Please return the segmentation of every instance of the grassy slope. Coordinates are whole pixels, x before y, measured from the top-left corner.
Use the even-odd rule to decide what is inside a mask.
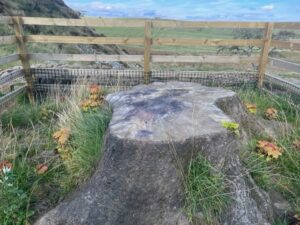
[[[0,201],[8,204],[0,204],[0,224],[11,225],[21,225],[26,224],[41,213],[55,205],[65,194],[88,178],[97,161],[101,155],[103,136],[110,119],[110,110],[104,106],[88,112],[83,112],[80,106],[80,98],[57,102],[53,100],[40,103],[34,106],[30,106],[27,102],[26,98],[22,98],[14,108],[0,115],[1,132],[0,147],[0,163],[6,160],[13,165],[12,171],[8,173],[0,172]],[[53,138],[53,133],[58,130],[67,127],[71,131],[70,136],[67,140],[66,144],[62,146]],[[37,168],[38,165],[46,165],[48,168],[45,173],[39,174]]]
[[[264,117],[264,114],[267,108],[272,107],[278,110],[279,114],[277,120],[290,124],[291,130],[289,133],[281,132],[282,134],[274,140],[283,150],[282,156],[277,160],[265,161],[267,160],[256,152],[256,144],[258,140],[273,140],[266,136],[262,137],[258,136],[251,141],[247,147],[249,151],[247,153],[244,157],[244,161],[257,183],[263,188],[267,190],[274,190],[278,191],[289,200],[292,206],[292,210],[296,213],[300,213],[300,146],[295,146],[295,141],[300,140],[300,132],[299,109],[296,108],[294,104],[288,96],[283,96],[281,97],[270,95],[266,93],[253,90],[249,90],[245,91],[240,91],[239,94],[243,101],[249,103],[253,103],[257,105],[257,117]]]

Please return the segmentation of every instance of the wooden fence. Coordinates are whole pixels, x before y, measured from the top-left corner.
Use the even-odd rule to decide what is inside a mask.
[[[0,58],[0,65],[16,61],[21,60],[31,99],[33,102],[32,88],[33,90],[33,80],[30,71],[30,60],[48,60],[71,61],[112,61],[135,62],[143,62],[144,66],[144,80],[147,84],[151,75],[151,62],[165,62],[220,63],[240,63],[244,61],[259,62],[258,77],[258,83],[261,88],[265,74],[267,64],[269,60],[268,56],[270,47],[300,51],[300,43],[289,41],[272,40],[272,34],[274,29],[300,29],[300,22],[289,23],[249,22],[198,22],[180,21],[158,20],[150,20],[98,19],[85,18],[81,19],[48,18],[28,17],[0,17],[0,23],[12,25],[15,31],[15,36],[4,36],[0,37],[0,44],[8,44],[17,43],[19,54],[7,56]],[[96,55],[64,54],[53,54],[27,53],[26,43],[52,43],[75,44],[93,44],[106,45],[110,44],[121,45],[144,45],[144,55]],[[23,25],[53,26],[108,27],[137,27],[144,28],[144,38],[112,37],[95,37],[73,36],[26,35],[23,32]],[[263,28],[265,32],[263,39],[202,39],[180,38],[152,38],[152,28]],[[152,45],[162,45],[185,46],[189,45],[196,46],[202,45],[211,46],[257,46],[262,48],[260,57],[224,56],[193,56],[155,55],[151,54]]]

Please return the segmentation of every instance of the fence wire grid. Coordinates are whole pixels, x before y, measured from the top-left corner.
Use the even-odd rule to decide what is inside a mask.
[[[98,84],[105,87],[112,88],[117,87],[125,89],[144,83],[144,71],[140,70],[118,70],[84,69],[42,69],[32,69],[31,71],[34,77],[35,83],[35,89],[38,91],[48,91],[52,88],[66,88],[70,85],[77,85],[89,83]],[[226,72],[192,71],[152,71],[149,80],[151,82],[164,82],[177,80],[177,81],[198,83],[210,86],[231,86],[243,84],[255,84],[257,81],[257,72]]]
[[[31,72],[34,78],[34,89],[37,94],[46,94],[56,90],[68,92],[73,86],[80,85],[97,84],[107,88],[111,91],[127,90],[134,86],[141,84],[144,84],[144,70],[114,70],[92,69],[80,69],[58,68],[32,68]],[[257,83],[257,72],[253,71],[240,72],[236,71],[231,72],[195,71],[152,71],[149,80],[150,82],[163,82],[172,81],[193,82],[208,86],[226,87],[230,86],[234,87],[249,86],[255,86]],[[276,94],[288,94],[293,96],[296,101],[300,103],[300,86],[275,76],[266,73],[264,84],[264,88]],[[5,83],[20,77],[24,76],[23,70],[17,70],[11,72],[0,78],[0,84]],[[17,94],[20,93],[20,89],[13,94],[1,99],[3,102],[7,102]]]

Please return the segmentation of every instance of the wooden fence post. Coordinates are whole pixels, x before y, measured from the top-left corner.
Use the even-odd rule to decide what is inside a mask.
[[[151,35],[152,23],[151,21],[147,21],[145,22],[144,39],[144,83],[147,84],[150,82],[151,70],[150,64],[151,60],[151,51],[152,39]]]
[[[28,54],[23,34],[23,30],[22,21],[21,17],[12,17],[15,32],[18,48],[18,49],[24,73],[24,76],[27,83],[27,93],[31,104],[34,104],[33,83],[33,78],[31,72]]]
[[[265,27],[264,40],[264,44],[261,52],[259,68],[258,77],[258,87],[261,88],[263,87],[264,77],[265,77],[266,67],[268,62],[269,50],[271,43],[272,39],[272,35],[274,24],[275,23],[267,23]]]

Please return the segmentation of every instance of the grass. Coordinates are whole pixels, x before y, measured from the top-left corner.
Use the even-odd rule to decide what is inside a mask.
[[[64,160],[64,165],[68,173],[63,184],[67,191],[84,181],[89,177],[90,172],[96,164],[102,152],[103,142],[103,137],[110,120],[111,113],[109,108],[105,107],[94,111],[83,113],[78,105],[73,105],[68,109],[66,108],[59,116],[59,128],[68,127],[72,131],[72,135],[68,144],[68,149],[72,152],[72,156]]]
[[[13,225],[18,224],[22,225],[27,223],[32,216],[34,216],[34,211],[33,207],[36,201],[42,200],[41,199],[36,191],[36,187],[49,183],[49,186],[56,182],[55,181],[54,177],[50,176],[51,172],[40,176],[35,172],[35,166],[41,163],[46,163],[52,167],[54,162],[51,158],[41,156],[44,154],[52,153],[51,149],[53,148],[54,144],[49,135],[52,131],[51,123],[54,119],[53,117],[44,122],[36,121],[31,121],[31,125],[27,124],[25,128],[23,121],[20,124],[18,119],[14,121],[14,127],[11,122],[7,126],[3,126],[3,132],[1,136],[0,145],[1,150],[0,161],[6,160],[13,164],[11,172],[5,175],[2,170],[0,177],[2,181],[0,185],[0,196],[1,202],[6,202],[6,204],[1,204],[0,209],[0,224]],[[30,109],[28,105],[22,109]],[[29,115],[32,110],[30,110],[25,114]],[[48,193],[48,188],[43,190]],[[30,116],[34,119],[35,115]],[[56,196],[54,197],[57,199],[60,197]]]
[[[242,157],[242,159],[249,171],[251,175],[255,181],[258,186],[266,190],[268,190],[271,186],[272,180],[272,176],[274,172],[272,167],[269,162],[266,161],[265,157],[264,157],[253,151],[252,150],[256,148],[256,144],[258,139],[255,139],[251,140],[247,147],[249,151],[243,152]]]
[[[293,210],[295,214],[300,212],[300,149],[296,149],[292,143],[296,140],[300,140],[299,111],[289,96],[285,95],[279,96],[272,95],[254,88],[248,88],[236,89],[242,101],[256,104],[257,108],[256,116],[259,118],[264,117],[266,110],[270,107],[276,108],[279,112],[277,120],[285,124],[289,124],[292,130],[288,133],[284,132],[277,132],[283,135],[277,137],[275,141],[280,147],[284,149],[282,155],[279,159],[267,161],[265,156],[259,154],[256,150],[256,145],[258,140],[272,140],[267,136],[255,136],[247,145],[241,156],[242,161],[259,187],[267,191],[275,190],[288,200]],[[226,187],[226,178],[223,174],[217,173],[205,158],[200,155],[192,161],[189,167],[185,182],[185,186],[187,198],[187,213],[193,224],[218,224],[218,216],[222,214],[226,209],[226,205],[230,202],[230,196]],[[279,220],[275,220],[274,224],[279,225],[288,224],[287,218],[280,218]]]
[[[255,114],[259,117],[264,117],[265,112],[268,108],[272,107],[277,109],[279,112],[279,116],[278,120],[283,122],[287,122],[298,125],[299,120],[298,113],[299,115],[299,111],[297,108],[295,104],[289,95],[272,95],[266,92],[257,90],[256,88],[245,88],[247,89],[241,88],[243,89],[237,89],[237,92],[242,101],[246,103],[255,103],[257,107],[257,114]]]
[[[295,213],[300,213],[300,149],[294,145],[295,140],[300,140],[299,110],[288,96],[277,96],[271,95],[265,92],[260,92],[253,89],[238,92],[242,100],[249,103],[253,103],[257,105],[257,117],[264,117],[265,110],[269,107],[274,107],[280,112],[277,120],[289,125],[290,129],[289,133],[285,132],[277,131],[279,135],[275,138],[255,136],[247,146],[248,150],[243,157],[243,161],[258,185],[265,190],[275,190],[283,195],[290,203]],[[283,154],[276,160],[266,161],[266,158],[257,153],[256,148],[257,141],[262,139],[266,140],[267,139],[272,140],[283,149]]]
[[[188,215],[194,224],[217,224],[218,215],[223,212],[230,198],[227,192],[224,175],[217,173],[207,160],[203,157],[200,154],[196,159],[192,161],[189,167],[187,176],[186,181],[187,207]],[[195,216],[200,214],[200,218],[196,218]]]
[[[34,219],[46,210],[55,206],[67,193],[90,177],[92,171],[101,156],[103,145],[103,137],[109,122],[111,114],[110,109],[104,105],[88,112],[84,112],[80,106],[80,102],[84,95],[88,90],[86,89],[81,92],[81,96],[73,96],[64,100],[60,99],[40,102],[33,106],[29,105],[26,98],[22,97],[18,100],[18,104],[12,109],[4,113],[0,118],[1,123],[0,156],[0,163],[8,162],[12,164],[12,168],[9,172],[1,169],[0,176],[0,201],[7,204],[0,204],[0,224],[7,225],[22,225],[31,223]],[[53,137],[53,133],[59,129],[66,126],[70,128],[70,136],[65,144],[70,150],[69,158],[64,157],[62,153],[57,150],[58,146],[57,141]],[[46,166],[44,172],[39,171],[40,166]]]
[[[2,124],[2,126],[7,127],[10,125],[14,127],[20,127],[24,128],[29,127],[33,124],[35,124],[43,120],[47,120],[49,115],[45,115],[47,114],[54,113],[58,110],[57,109],[55,105],[50,103],[44,103],[40,105],[29,106],[28,104],[18,104],[11,110],[5,112],[1,115],[0,116],[0,120]]]

